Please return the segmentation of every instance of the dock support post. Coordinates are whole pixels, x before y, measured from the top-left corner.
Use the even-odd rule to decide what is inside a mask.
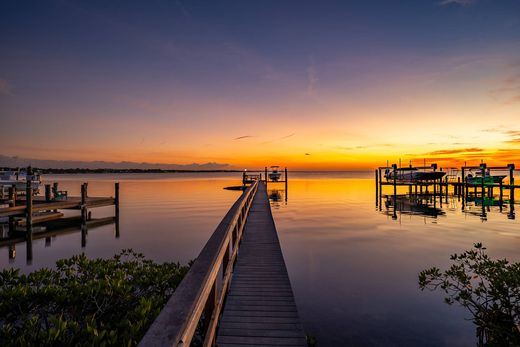
[[[51,186],[50,184],[46,184],[45,187],[45,200],[46,202],[50,202],[51,200]]]
[[[81,186],[81,223],[83,224],[86,222],[87,218],[86,197],[87,199],[87,186],[84,182]]]
[[[32,174],[32,169],[30,166],[27,168],[26,189],[26,231],[27,241],[29,244],[29,238],[33,239],[32,238],[32,219],[33,209],[33,205]]]
[[[393,187],[394,195],[394,199],[395,201],[396,193],[396,184],[397,170],[397,166],[396,164],[392,164],[393,172]]]
[[[515,164],[508,164],[509,172],[510,190],[510,200],[513,201],[514,201],[514,174]]]
[[[8,191],[9,197],[9,207],[13,207],[16,206],[16,187],[14,186],[11,187],[10,186]]]
[[[449,187],[448,177],[446,175],[445,182],[445,189],[446,187],[445,195],[446,193],[445,198],[446,199],[445,202],[448,203]]]
[[[267,186],[268,178],[267,167],[265,167],[265,182]]]
[[[13,263],[16,257],[16,244],[12,244],[8,246],[8,255],[9,263]]]
[[[499,183],[499,197],[500,211],[502,211],[503,197],[503,184],[502,179]]]
[[[288,174],[287,176],[288,172],[287,167],[285,167],[285,200],[287,203],[288,195]]]
[[[58,186],[58,182],[54,182],[53,185],[52,189],[53,193],[53,199],[56,199],[57,198]]]
[[[461,196],[461,178],[459,177],[457,177],[457,181],[456,192],[459,197]]]
[[[379,186],[379,178],[378,171],[376,168],[375,173],[375,181],[376,191],[375,189],[376,197],[376,207],[378,206]]]
[[[245,186],[246,182],[246,173],[247,172],[243,171],[242,178],[242,185]]]
[[[481,186],[482,202],[484,202],[485,192],[485,177],[486,165],[485,163],[481,163],[480,166],[482,178],[481,179]]]
[[[114,185],[115,191],[115,196],[114,200],[115,208],[116,218],[119,218],[119,205],[120,201],[119,190],[119,182],[115,182],[115,187]]]
[[[32,239],[32,234],[27,238],[26,243],[26,264],[28,265],[32,265],[33,254]]]

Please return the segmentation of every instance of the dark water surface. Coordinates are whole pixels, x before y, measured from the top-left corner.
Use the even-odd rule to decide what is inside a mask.
[[[476,242],[483,242],[492,256],[519,261],[520,236],[519,221],[508,218],[509,206],[500,211],[498,206],[485,207],[486,217],[481,216],[482,206],[471,202],[462,209],[461,202],[451,196],[440,207],[440,200],[419,206],[403,197],[399,202],[400,210],[394,219],[392,203],[383,197],[381,209],[376,208],[375,186],[371,173],[295,173],[291,173],[286,200],[283,183],[269,186],[274,216],[301,317],[307,332],[317,337],[320,346],[476,346],[475,330],[465,309],[444,304],[442,293],[420,292],[417,282],[417,273],[430,266],[448,267],[450,254],[468,249]],[[240,173],[206,174],[173,174],[75,175],[46,176],[43,180],[60,182],[60,189],[68,190],[70,195],[79,195],[80,183],[89,182],[89,196],[113,196],[113,181],[121,181],[120,234],[116,239],[114,224],[89,229],[86,246],[81,248],[81,232],[55,236],[49,240],[40,239],[33,242],[33,260],[27,262],[25,243],[16,244],[16,259],[9,259],[7,246],[0,248],[0,267],[18,267],[27,272],[43,267],[52,267],[57,259],[84,252],[91,257],[109,257],[123,248],[132,248],[157,261],[178,261],[184,263],[196,257],[216,226],[241,192],[224,190],[223,186],[238,185]],[[113,206],[93,210],[93,217],[113,216]],[[386,187],[384,193],[391,193],[391,187]]]

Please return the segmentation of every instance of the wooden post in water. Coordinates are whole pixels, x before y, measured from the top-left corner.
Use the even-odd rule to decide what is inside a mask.
[[[375,181],[376,191],[375,189],[376,195],[376,207],[378,206],[379,184],[379,178],[378,169],[376,169],[375,172]]]
[[[442,186],[442,178],[440,178],[439,181],[439,194],[442,202],[443,191]],[[442,168],[440,170],[442,173]]]
[[[51,200],[51,186],[50,184],[46,184],[45,187],[45,200],[46,202],[50,202]]]
[[[246,173],[247,172],[243,171],[242,178],[242,185],[245,186],[246,182]]]
[[[456,193],[460,198],[461,192],[461,178],[459,177],[457,177],[457,184],[456,189]]]
[[[8,190],[9,198],[9,207],[13,207],[16,206],[16,187],[14,186],[10,186]]]
[[[87,186],[84,182],[81,186],[81,223],[83,224],[86,222],[87,218],[86,197],[87,199]]]
[[[288,173],[287,167],[285,167],[285,201],[287,201],[288,191],[288,177],[287,173]]]
[[[481,163],[480,165],[481,173],[481,186],[482,202],[484,202],[485,192],[485,177],[486,165],[485,163]]]
[[[265,166],[265,182],[267,185],[268,179],[267,166],[266,168]]]
[[[56,199],[57,198],[58,186],[58,182],[54,182],[53,185],[52,192],[53,190],[53,199]]]
[[[396,197],[396,184],[397,170],[397,166],[396,164],[392,164],[393,172],[393,185],[394,197],[394,201]]]
[[[514,203],[514,174],[515,164],[513,163],[514,164],[509,164],[507,165],[509,169],[510,190],[510,200],[513,201],[513,205]]]
[[[502,180],[500,180],[499,185],[499,206],[500,212],[502,212],[503,206],[503,184]]]
[[[118,237],[119,229],[118,231],[119,221],[119,204],[120,200],[119,193],[119,182],[115,182],[115,196],[114,200],[115,208],[115,212],[117,224],[117,232],[116,236]]]
[[[26,235],[28,240],[32,238],[32,223],[33,205],[33,201],[32,178],[32,169],[30,166],[27,168],[26,183]],[[31,257],[32,259],[32,254]]]
[[[448,199],[449,189],[448,190],[449,185],[448,181],[448,177],[446,176],[445,180],[446,194],[446,203],[448,203]]]
[[[16,244],[10,244],[8,248],[8,253],[9,263],[15,262],[14,261],[16,257]]]

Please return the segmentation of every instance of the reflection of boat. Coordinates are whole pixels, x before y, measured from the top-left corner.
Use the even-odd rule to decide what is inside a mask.
[[[395,180],[418,181],[423,181],[440,179],[446,175],[446,172],[438,171],[420,171],[416,168],[400,168],[395,170],[387,169],[385,171],[384,177],[388,180],[393,180],[395,175]]]
[[[25,192],[27,183],[27,178],[28,176],[26,171],[0,171],[0,197],[7,197],[9,188],[12,187],[16,188],[17,191]],[[39,187],[41,183],[40,175],[36,172],[29,176],[32,182],[31,185],[33,190],[33,194],[36,195],[39,191]]]
[[[484,175],[484,177],[482,177],[482,173],[483,172],[477,171],[474,177],[470,172],[467,176],[467,182],[471,184],[492,184],[497,183],[497,184],[501,183],[506,176],[507,175],[491,175],[489,171],[490,170],[487,170]]]
[[[430,206],[427,202],[425,203],[422,199],[412,198],[408,196],[396,196],[394,205],[394,196],[388,195],[386,198],[385,205],[387,209],[391,209],[395,206],[397,211],[404,214],[419,215],[433,217],[446,214],[443,210],[435,207]]]
[[[268,175],[269,179],[273,181],[279,181],[280,177],[281,177],[281,173],[279,171],[279,166],[271,166],[271,171]]]
[[[272,202],[277,202],[282,200],[282,198],[281,194],[279,190],[273,190],[269,192],[269,200],[274,201]]]

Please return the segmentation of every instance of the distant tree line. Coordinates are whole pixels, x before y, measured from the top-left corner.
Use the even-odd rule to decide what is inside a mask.
[[[37,171],[43,174],[74,174],[97,173],[204,173],[233,172],[242,172],[239,170],[179,170],[157,169],[122,169],[100,168],[96,169],[80,168],[69,168],[65,169],[61,168],[33,168],[33,170]],[[0,167],[0,170],[7,171],[15,171],[21,168]]]

